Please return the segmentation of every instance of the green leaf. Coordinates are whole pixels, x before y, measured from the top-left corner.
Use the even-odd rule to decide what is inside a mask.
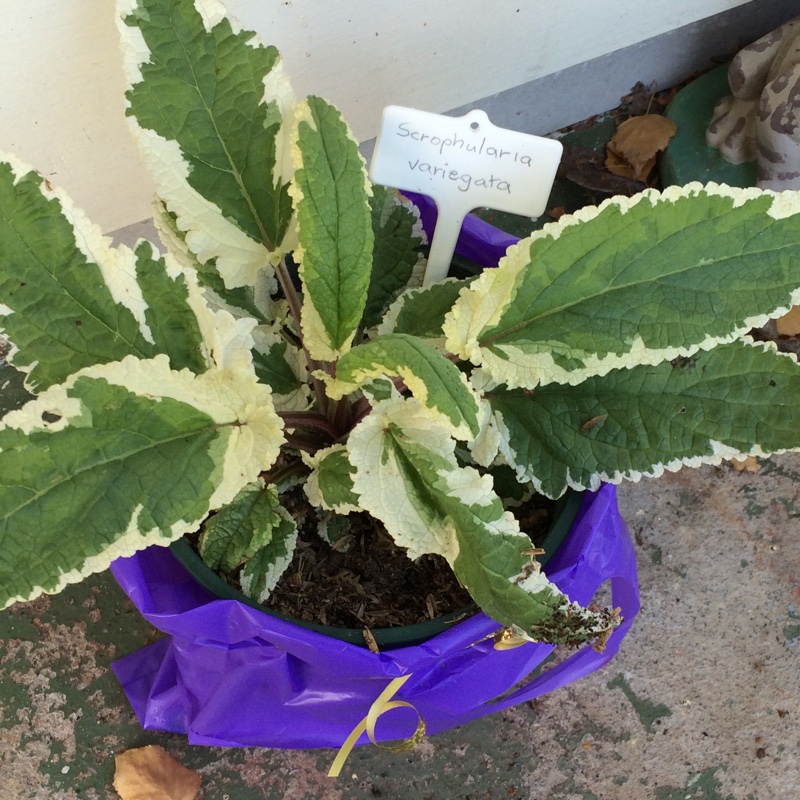
[[[388,334],[356,347],[342,357],[337,366],[336,380],[328,390],[335,398],[350,393],[375,378],[386,376],[399,376],[414,396],[427,407],[436,418],[448,425],[456,438],[469,439],[479,432],[477,416],[478,406],[476,398],[464,376],[455,365],[425,341],[405,334]]]
[[[278,507],[279,523],[272,529],[270,542],[253,555],[245,564],[240,575],[240,581],[244,594],[260,603],[266,602],[282,575],[291,563],[297,540],[297,524],[284,508]]]
[[[443,327],[446,316],[454,306],[462,289],[470,285],[474,278],[462,279],[448,278],[443,281],[431,284],[423,288],[411,289],[403,293],[389,309],[384,324],[379,328],[380,333],[402,333],[426,339],[444,342]]]
[[[187,371],[171,372],[166,355],[145,362],[128,356],[124,361],[83,369],[62,385],[53,386],[17,411],[9,412],[0,423],[0,553],[0,608],[45,592],[53,593],[87,575],[104,570],[115,557],[129,555],[153,543],[165,544],[196,528],[209,512],[230,502],[240,489],[273,464],[283,440],[281,421],[271,409],[269,390],[256,383],[254,376],[210,369],[197,377]]]
[[[344,445],[335,445],[317,453],[314,457],[308,459],[312,467],[312,471],[304,487],[308,499],[315,507],[343,514],[361,510],[358,497],[353,490],[353,477],[354,469],[348,459],[347,450]]]
[[[371,214],[368,198],[369,184],[357,143],[336,109],[319,98],[309,97],[299,110],[293,152],[296,171],[291,191],[295,204],[298,224],[300,272],[304,291],[302,318],[304,342],[313,358],[326,361],[334,360],[349,349],[364,312],[369,287],[373,245]]]
[[[800,254],[800,208],[797,192],[774,193],[693,184],[666,190],[662,195],[650,190],[631,198],[613,198],[595,209],[585,209],[541,230],[511,249],[498,270],[488,270],[462,294],[445,323],[448,350],[484,367],[498,384],[531,388],[548,382],[578,383],[588,376],[643,363],[654,364],[732,340],[799,301],[797,265]]]
[[[664,471],[748,455],[764,455],[800,447],[800,366],[789,356],[739,341],[693,357],[591,377],[578,386],[551,384],[532,391],[495,389],[488,397],[501,438],[499,449],[506,461],[516,468],[519,480],[532,480],[539,491],[556,498],[569,487],[596,489],[602,483],[659,475]]]
[[[150,243],[143,240],[136,246],[136,275],[145,304],[145,319],[154,342],[155,351],[169,355],[171,367],[175,370],[186,368],[198,374],[207,368],[202,336],[197,318],[189,303],[189,293],[184,275],[177,271],[174,278],[168,274],[167,264]]]
[[[322,511],[318,515],[317,533],[323,541],[332,546],[338,542],[342,542],[339,546],[343,552],[348,552],[349,548],[348,540],[342,541],[349,532],[352,527],[352,523],[347,515],[340,515],[334,512],[328,511]]]
[[[145,321],[145,303],[135,278],[134,254],[127,248],[113,249],[97,227],[91,224],[63,193],[50,188],[47,180],[9,156],[0,160],[0,309],[4,332],[18,349],[10,360],[18,369],[29,371],[28,384],[38,390],[59,382],[82,367],[118,360],[130,354],[149,358],[157,353]]]
[[[389,306],[408,285],[420,257],[417,249],[423,241],[418,215],[410,204],[402,202],[395,191],[383,186],[373,186],[373,195],[371,199],[372,226],[374,239],[372,270],[363,322],[365,328],[373,327],[379,323]]]
[[[250,316],[261,323],[268,322],[267,313],[269,305],[263,301],[275,291],[275,280],[265,273],[260,273],[256,285],[247,285],[229,289],[216,268],[217,259],[213,258],[202,265],[186,242],[186,233],[178,229],[176,216],[170,211],[162,200],[158,199],[154,205],[154,222],[160,238],[168,249],[172,257],[182,266],[185,271],[190,270],[195,273],[199,284],[206,289],[205,296],[212,306],[224,308],[237,317]]]
[[[293,101],[276,49],[261,45],[254,33],[241,30],[238,24],[223,16],[222,6],[187,0],[118,0],[121,33],[130,88],[126,95],[133,126],[160,193],[174,213],[192,251],[203,264],[213,259],[228,288],[254,284],[270,258],[285,252],[284,243],[293,211],[281,167],[285,146],[282,122]]]
[[[246,560],[271,541],[273,529],[283,521],[278,512],[280,504],[276,487],[264,485],[262,480],[244,487],[229,504],[223,507],[203,524],[199,547],[200,556],[211,569],[231,573]]]
[[[519,627],[529,638],[572,644],[605,636],[616,623],[610,612],[592,612],[573,603],[547,580],[526,551],[532,547],[529,537],[520,531],[516,519],[502,508],[501,500],[493,491],[491,478],[471,468],[457,465],[453,441],[445,431],[433,424],[427,411],[414,401],[394,400],[381,405],[355,428],[349,441],[350,459],[356,469],[354,484],[365,510],[382,521],[399,546],[407,548],[410,559],[426,553],[437,553],[449,561],[456,575],[483,611],[503,625]]]
[[[271,387],[275,395],[276,406],[281,410],[303,410],[308,407],[307,392],[307,384],[300,380],[292,364],[300,366],[302,354],[287,342],[267,335],[259,335],[263,329],[256,329],[256,346],[253,352],[254,368],[260,380]]]

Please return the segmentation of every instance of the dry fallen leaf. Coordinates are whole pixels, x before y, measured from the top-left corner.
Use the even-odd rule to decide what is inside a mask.
[[[749,472],[758,472],[759,468],[759,464],[757,458],[753,456],[747,456],[743,459],[733,459],[732,462],[735,469],[740,472],[746,471]]]
[[[793,337],[800,337],[800,306],[795,306],[785,315],[776,321],[777,327],[777,331],[780,336]]]
[[[201,776],[196,771],[188,769],[168,755],[164,749],[156,745],[127,751],[115,757],[116,769],[113,786],[123,800],[194,800],[200,788]]]
[[[655,114],[647,114],[633,117],[620,124],[609,143],[606,164],[607,169],[616,175],[644,182],[655,164],[657,153],[666,148],[670,138],[676,133],[677,127],[673,121],[661,115]]]
[[[592,192],[601,192],[605,194],[631,196],[647,187],[644,183],[613,174],[606,168],[605,159],[601,153],[580,145],[565,144],[558,175]]]

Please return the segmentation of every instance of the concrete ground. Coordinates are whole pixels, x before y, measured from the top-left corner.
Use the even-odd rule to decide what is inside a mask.
[[[758,472],[738,472],[729,465],[683,472],[619,488],[620,507],[634,538],[639,560],[642,611],[616,659],[594,675],[535,701],[427,739],[413,751],[395,755],[370,746],[353,751],[338,781],[326,777],[335,752],[207,748],[187,745],[185,737],[142,731],[109,665],[159,636],[139,615],[107,572],[61,593],[0,612],[0,800],[112,800],[115,753],[156,743],[185,765],[202,773],[202,800],[403,800],[505,800],[795,800],[800,797],[800,454],[789,454],[761,462]]]
[[[339,800],[367,798],[589,800],[794,800],[800,791],[800,454],[789,454],[762,462],[758,473],[738,472],[729,466],[683,472],[619,489],[621,508],[634,537],[639,558],[643,608],[617,659],[592,676],[533,702],[428,739],[410,753],[391,754],[370,746],[353,751],[338,781],[326,777],[334,752],[188,747],[183,737],[142,731],[109,667],[110,662],[152,641],[156,634],[139,616],[107,573],[52,597],[18,605],[0,615],[0,800],[92,800],[118,797],[111,786],[115,753],[155,742],[202,775],[201,797],[207,800]]]

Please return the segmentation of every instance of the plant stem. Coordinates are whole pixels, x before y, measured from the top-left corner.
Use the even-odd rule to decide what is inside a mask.
[[[296,474],[307,471],[307,467],[298,459],[297,459],[268,472],[263,474],[267,484],[273,484],[277,487],[283,481],[291,477]]]
[[[276,275],[286,298],[290,313],[294,321],[297,332],[302,341],[301,313],[302,307],[299,296],[293,284],[287,268],[284,257],[275,268]],[[314,371],[322,368],[322,364],[312,359],[309,352],[303,342],[302,348],[306,358],[307,367],[313,386],[318,408],[322,414],[326,414],[328,409],[328,399],[322,382],[317,378],[313,376]]]
[[[331,419],[332,426],[337,432],[338,439],[342,434],[348,430],[351,416],[351,403],[347,398],[343,398],[333,403],[333,411]]]
[[[352,404],[351,409],[351,415],[350,424],[354,426],[368,415],[372,409],[370,402],[366,397],[361,397]]]
[[[324,431],[333,441],[338,437],[338,429],[329,421],[327,417],[315,411],[301,412],[288,412],[278,412],[286,428],[290,429],[305,428],[309,428]]]
[[[300,431],[296,431],[291,434],[285,435],[286,443],[289,448],[314,454],[325,446],[326,441],[315,435]]]

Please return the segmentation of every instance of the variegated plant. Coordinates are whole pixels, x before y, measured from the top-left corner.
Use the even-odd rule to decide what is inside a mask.
[[[291,558],[297,522],[282,506],[287,486],[302,483],[324,531],[339,529],[346,514],[361,509],[378,519],[412,559],[426,552],[442,555],[486,613],[532,638],[569,643],[605,637],[615,615],[576,607],[541,575],[527,536],[494,488],[499,469],[546,496],[736,456],[800,448],[800,369],[794,359],[747,338],[747,331],[800,301],[800,204],[796,195],[697,185],[608,202],[565,218],[512,247],[499,267],[476,278],[419,286],[420,230],[413,206],[368,181],[355,142],[335,108],[319,98],[294,99],[277,52],[230,20],[217,0],[118,0],[132,127],[158,184],[156,219],[167,253],[147,242],[116,248],[49,182],[8,156],[0,165],[0,308],[14,363],[36,397],[0,423],[0,606],[58,589],[108,565],[113,558],[202,529],[201,550],[210,563],[241,572],[242,587],[256,598],[266,597]]]

